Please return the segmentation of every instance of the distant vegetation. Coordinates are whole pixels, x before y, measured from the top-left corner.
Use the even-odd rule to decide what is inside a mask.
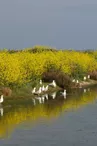
[[[41,78],[43,78],[43,74],[49,72],[53,71],[54,72],[58,71],[61,74],[67,77],[67,76],[71,79],[75,78],[80,80],[84,78],[82,77],[85,75],[91,74],[91,77],[93,77],[93,79],[97,79],[97,51],[84,51],[64,50],[58,50],[55,48],[48,47],[44,46],[34,46],[33,48],[29,48],[21,50],[10,50],[4,49],[0,51],[0,85],[3,86],[21,86],[25,84],[32,83],[32,86],[34,86],[34,83]],[[54,77],[56,76],[52,76],[52,80]],[[58,83],[61,81],[57,81]]]

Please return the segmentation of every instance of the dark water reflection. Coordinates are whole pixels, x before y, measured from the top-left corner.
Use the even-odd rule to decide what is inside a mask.
[[[22,145],[34,144],[35,145],[51,145],[55,144],[58,145],[63,141],[65,140],[66,144],[71,145],[74,143],[76,146],[78,141],[75,137],[79,134],[77,133],[82,134],[80,139],[80,134],[79,136],[79,140],[81,144],[86,144],[90,138],[86,136],[88,131],[91,137],[92,135],[93,137],[92,141],[93,140],[97,141],[95,137],[95,134],[97,137],[97,128],[95,128],[97,121],[97,115],[96,117],[97,109],[97,86],[94,86],[94,87],[82,89],[74,89],[67,94],[66,98],[63,97],[60,93],[61,92],[56,93],[56,94],[55,98],[52,93],[48,95],[48,98],[44,98],[41,103],[40,103],[38,99],[36,99],[34,103],[32,99],[33,98],[29,98],[24,100],[14,99],[16,100],[6,100],[4,104],[0,108],[0,138],[1,136],[0,145],[5,145],[10,144],[23,146]],[[87,141],[80,141],[84,138]],[[88,130],[84,131],[85,127]],[[48,136],[46,135],[44,134],[48,134]],[[64,141],[63,144],[61,145],[64,145]],[[41,141],[41,143],[38,142]],[[58,135],[58,140],[57,138]],[[17,141],[18,138],[18,143]]]

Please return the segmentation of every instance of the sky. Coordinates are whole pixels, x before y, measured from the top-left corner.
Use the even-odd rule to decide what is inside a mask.
[[[38,1],[40,0],[0,0],[0,48],[19,49],[25,48],[27,47],[31,47],[35,45],[45,45],[55,47],[61,49],[59,48],[63,48],[70,49],[68,48],[79,49],[96,49],[97,47],[97,39],[96,41],[97,35],[97,0],[50,0],[48,1],[44,0]]]

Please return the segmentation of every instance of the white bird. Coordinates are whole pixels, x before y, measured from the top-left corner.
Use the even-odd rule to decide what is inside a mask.
[[[54,79],[52,82],[53,83],[48,84],[51,86],[56,87],[56,83]]]
[[[42,80],[40,80],[40,85],[42,85]]]
[[[40,86],[39,90],[34,93],[34,94],[38,95],[41,94],[42,91]]]
[[[54,99],[56,98],[56,92],[55,92],[51,94],[53,100]]]
[[[73,79],[72,82],[75,82],[75,79]]]
[[[48,87],[50,87],[48,85],[46,86],[44,91],[48,91]]]
[[[84,76],[84,81],[86,81],[86,76]]]
[[[44,84],[41,88],[42,91],[46,91],[45,90]]]
[[[63,95],[66,100],[66,89],[63,90],[65,91],[60,93],[62,93],[62,97]]]
[[[77,83],[79,83],[78,79],[76,82]]]
[[[3,112],[4,112],[2,107],[1,109],[0,107],[0,112],[1,116],[3,116]]]
[[[33,91],[32,89],[32,94],[35,93],[36,87],[34,87]]]
[[[1,95],[0,102],[0,104],[4,101],[3,96],[4,95]]]
[[[90,79],[90,75],[88,75],[88,79]]]

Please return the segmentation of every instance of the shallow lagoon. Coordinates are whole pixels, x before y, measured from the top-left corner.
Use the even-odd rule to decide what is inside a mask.
[[[69,146],[73,145],[77,146],[78,145],[95,145],[97,141],[96,136],[97,138],[97,112],[96,114],[97,108],[97,86],[92,86],[94,87],[89,87],[84,90],[83,88],[74,90],[74,89],[68,93],[65,99],[61,96],[60,97],[60,92],[58,92],[56,97],[53,99],[50,92],[48,100],[46,98],[44,102],[40,104],[37,100],[35,106],[32,99],[33,98],[17,99],[17,103],[15,98],[13,101],[12,99],[6,99],[4,105],[1,106],[0,110],[1,114],[0,119],[0,145],[4,146],[7,145],[25,146],[29,145],[42,146],[47,145],[63,145],[65,144]]]

